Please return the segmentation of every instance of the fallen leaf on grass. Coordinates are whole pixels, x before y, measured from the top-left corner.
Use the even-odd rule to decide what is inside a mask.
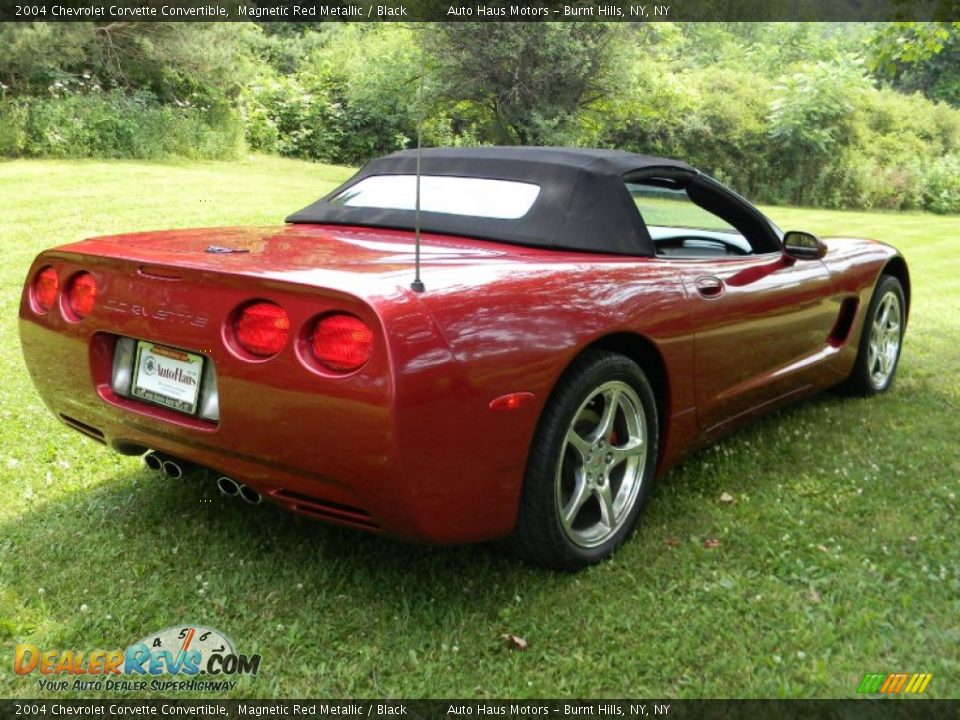
[[[528,643],[525,639],[516,635],[508,633],[505,633],[500,636],[506,643],[509,649],[521,651],[527,649]]]
[[[811,588],[810,590],[809,597],[811,601],[816,604],[820,603],[822,598],[821,594],[818,590]]]
[[[720,501],[724,503],[734,503],[734,497],[725,491],[720,497]]]
[[[710,549],[714,549],[719,547],[721,543],[718,539],[712,538],[707,540],[703,543],[704,548]]]
[[[682,543],[677,539],[672,537],[668,537],[663,540],[664,544],[671,548],[675,547],[679,547]]]

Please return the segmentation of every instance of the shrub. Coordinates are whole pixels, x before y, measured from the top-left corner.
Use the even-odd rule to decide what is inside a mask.
[[[934,212],[941,213],[960,213],[960,155],[950,155],[938,159],[929,165],[923,177],[922,190],[924,207]]]
[[[331,99],[328,87],[319,82],[308,88],[295,77],[283,77],[269,80],[253,88],[245,103],[245,114],[247,118],[247,139],[252,149],[277,152],[283,155],[335,163],[342,155],[342,135],[345,131],[342,107]]]
[[[783,174],[783,188],[791,201],[801,203],[816,203],[833,184],[828,181],[833,161],[856,141],[853,114],[868,88],[868,82],[855,62],[848,60],[843,63],[819,62],[783,78],[775,88],[776,96],[770,104],[769,137],[776,149],[773,158]]]
[[[21,103],[9,100],[2,100],[0,104],[0,156],[10,157],[20,155],[26,145],[26,129],[27,111]]]
[[[203,108],[158,104],[150,94],[142,92],[129,95],[119,91],[105,93],[73,94],[45,97],[24,97],[0,104],[0,155],[11,156],[78,158],[85,157],[156,159],[174,157],[225,159],[238,157],[244,152],[242,123],[237,112],[227,108]]]
[[[956,212],[958,142],[960,138],[960,112],[945,105],[933,103],[919,95],[906,96],[887,89],[873,89],[855,62],[797,65],[789,76],[774,82],[746,71],[712,68],[675,72],[670,64],[643,59],[637,61],[631,83],[625,85],[622,97],[610,101],[605,131],[596,134],[604,144],[645,153],[680,157],[755,200],[778,204],[804,204],[836,208],[929,209],[939,212]]]
[[[542,48],[489,69],[509,92],[492,97],[448,70],[459,65],[456,42],[440,49],[429,28],[398,24],[325,25],[319,30],[297,27],[244,25],[242,30],[177,26],[127,28],[115,39],[132,53],[118,69],[90,54],[106,40],[86,27],[35,24],[26,29],[0,28],[0,81],[0,117],[0,156],[233,158],[250,149],[325,162],[357,165],[383,153],[415,145],[418,120],[418,79],[424,70],[423,139],[425,145],[477,145],[522,135],[538,142],[611,147],[682,158],[756,201],[841,207],[959,211],[960,111],[945,104],[871,85],[854,53],[861,51],[856,29],[752,24],[732,31],[723,25],[645,26],[594,36],[566,32],[548,43],[558,58],[570,60],[568,42],[604,42],[582,57],[604,57],[603,81],[573,104],[546,97],[556,83],[541,58]],[[523,92],[522,134],[504,129],[508,118],[500,104]],[[534,86],[516,82],[516,63],[534,62]],[[566,63],[561,85],[588,72],[583,63]],[[497,36],[503,45],[529,36],[529,28]],[[477,24],[477,37],[488,38],[490,27]],[[40,49],[57,47],[57,62]]]

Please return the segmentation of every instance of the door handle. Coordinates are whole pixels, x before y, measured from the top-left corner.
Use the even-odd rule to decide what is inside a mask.
[[[696,288],[699,294],[705,298],[710,299],[714,299],[719,297],[725,292],[725,286],[722,280],[713,276],[704,276],[696,279],[695,284]]]

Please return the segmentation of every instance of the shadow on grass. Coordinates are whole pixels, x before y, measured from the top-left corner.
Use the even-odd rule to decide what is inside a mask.
[[[149,631],[187,622],[205,624],[249,638],[266,628],[290,633],[294,642],[326,640],[375,627],[418,627],[421,631],[454,618],[454,623],[488,622],[527,585],[569,582],[569,577],[542,571],[501,555],[488,546],[438,547],[415,545],[315,522],[289,513],[269,503],[254,507],[238,499],[221,497],[212,478],[201,474],[182,480],[168,480],[145,469],[131,469],[96,487],[34,500],[22,515],[0,524],[0,555],[7,596],[17,607],[13,625],[0,635],[21,637],[37,631],[64,647],[84,647],[94,641],[121,644],[135,641]]]
[[[240,652],[263,654],[270,671],[234,691],[264,697],[321,695],[374,697],[403,691],[483,694],[490,668],[500,668],[497,682],[522,693],[522,671],[536,675],[538,687],[573,688],[580,669],[569,653],[602,664],[610,652],[633,659],[632,684],[673,694],[696,693],[704,681],[686,675],[708,644],[715,655],[734,652],[741,666],[793,647],[783,627],[803,628],[809,616],[831,628],[837,606],[871,623],[877,582],[855,555],[827,556],[816,544],[843,537],[846,544],[869,549],[918,529],[903,516],[888,531],[881,520],[890,514],[884,486],[851,504],[832,499],[836,489],[854,498],[854,485],[834,475],[843,463],[857,467],[864,433],[899,422],[919,401],[935,410],[923,416],[932,421],[948,415],[934,387],[909,375],[901,390],[868,402],[828,392],[777,412],[692,457],[659,481],[635,537],[610,561],[578,575],[548,572],[500,555],[488,546],[444,547],[418,546],[313,522],[267,504],[257,508],[219,494],[211,478],[171,481],[130,463],[93,487],[57,492],[56,479],[17,517],[0,523],[0,616],[6,609],[10,622],[0,620],[0,641],[33,642],[60,648],[124,647],[159,629],[191,623],[215,627],[233,638]],[[893,477],[907,451],[898,445],[876,460],[875,474]],[[500,633],[516,633],[531,638],[533,652],[509,653]],[[928,430],[908,452],[937,454],[938,431]],[[21,693],[27,678],[0,677],[0,692]],[[636,654],[637,643],[670,649],[669,656]],[[914,557],[908,542],[897,567]],[[736,496],[736,505],[719,502],[724,491]],[[706,538],[721,538],[720,548],[708,549]],[[812,582],[825,599],[810,601]],[[874,538],[866,528],[878,525],[882,533]],[[452,679],[443,679],[453,666],[461,669]],[[720,626],[748,631],[715,632]],[[668,604],[669,613],[649,612]]]
[[[252,636],[266,627],[290,635],[290,642],[346,642],[351,632],[424,633],[440,628],[455,635],[458,628],[480,624],[510,630],[511,610],[522,599],[549,604],[552,593],[569,591],[581,581],[603,584],[604,565],[579,576],[546,571],[505,556],[489,546],[437,547],[415,545],[311,521],[288,513],[268,503],[256,507],[219,494],[211,477],[169,480],[134,466],[97,487],[38,499],[23,514],[0,525],[0,553],[7,590],[19,599],[26,619],[16,627],[20,634],[47,624],[45,633],[65,646],[89,644],[99,624],[105,641],[118,636],[131,643],[150,630],[187,622],[201,623]],[[689,532],[691,526],[707,525],[722,483],[707,465],[717,451],[708,447],[659,480],[635,538],[616,557],[643,583],[657,587],[656,568],[665,562],[664,534]],[[803,449],[793,449],[788,435],[800,421],[813,431],[812,446],[836,433],[837,425],[825,425],[819,420],[835,408],[842,417],[857,414],[856,402],[829,392],[775,413],[721,443],[773,443],[762,462],[785,469],[803,459]],[[753,491],[764,479],[746,474],[735,481]],[[39,586],[45,588],[42,603],[36,597]],[[78,615],[79,607],[86,606],[89,617]]]
[[[440,547],[414,544],[321,523],[289,513],[268,502],[256,507],[217,492],[213,476],[200,472],[175,481],[144,469],[132,469],[93,489],[85,489],[33,503],[26,512],[0,526],[0,534],[27,551],[19,553],[23,561],[34,558],[34,549],[45,548],[41,562],[50,567],[55,559],[70,560],[73,567],[82,567],[88,575],[102,580],[124,572],[126,566],[150,567],[164,559],[172,566],[210,573],[216,565],[226,579],[269,569],[275,582],[285,579],[294,586],[310,576],[339,574],[338,587],[381,602],[384,584],[402,578],[415,578],[420,594],[440,594],[453,583],[485,582],[492,573],[519,581],[550,576],[560,581],[571,576],[531,567],[487,545]],[[836,393],[823,393],[799,404],[778,411],[718,442],[752,437],[763,430],[787,425],[820,409],[857,401]],[[715,443],[685,459],[682,464],[659,479],[650,501],[652,511],[665,485],[680,496],[696,488],[697,466],[714,451]],[[109,452],[92,446],[90,452]],[[15,583],[24,573],[13,573]],[[29,570],[21,561],[19,571]]]
[[[237,498],[224,498],[216,489],[213,475],[200,471],[180,480],[169,479],[145,469],[133,468],[92,489],[87,488],[32,503],[25,513],[0,525],[0,534],[27,551],[21,556],[32,559],[34,549],[45,548],[42,561],[51,566],[53,559],[67,559],[98,578],[122,572],[126,564],[150,566],[152,558],[169,560],[172,565],[207,569],[223,560],[220,570],[230,576],[268,567],[294,584],[326,567],[359,582],[355,589],[377,598],[382,584],[401,575],[415,577],[423,592],[444,588],[457,578],[465,582],[487,579],[492,572],[520,579],[548,576],[562,578],[570,576],[534,568],[499,552],[494,546],[482,544],[447,547],[414,544],[314,521],[287,512],[268,502],[254,507]],[[664,485],[681,494],[695,487],[696,466],[714,450],[712,445],[694,454],[659,480],[650,502],[652,507]],[[846,400],[829,393],[772,414],[731,437],[736,439],[759,429],[789,423],[794,416],[809,414],[812,408]],[[111,543],[123,549],[119,557],[111,557]],[[91,445],[91,453],[110,451]]]

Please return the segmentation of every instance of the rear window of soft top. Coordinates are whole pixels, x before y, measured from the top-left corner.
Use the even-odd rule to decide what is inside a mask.
[[[497,179],[450,176],[421,175],[420,208],[424,212],[497,219],[517,219],[523,217],[532,207],[540,192],[540,186],[534,183]],[[353,207],[414,210],[416,202],[416,175],[391,174],[368,176],[330,199],[331,204]]]

